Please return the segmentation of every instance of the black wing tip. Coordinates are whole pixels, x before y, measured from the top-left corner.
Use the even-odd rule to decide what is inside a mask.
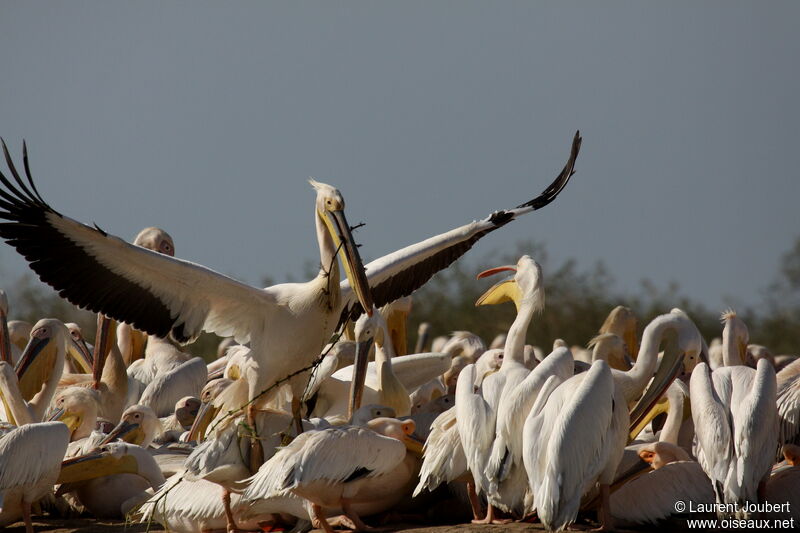
[[[23,138],[23,165],[25,172],[26,181],[21,178],[8,149],[8,147],[4,139],[0,136],[0,145],[2,143],[3,153],[9,172],[17,185],[15,186],[0,173],[2,184],[5,188],[3,198],[10,199],[6,194],[10,194],[14,197],[12,202],[13,207],[24,208],[35,207],[58,214],[42,197],[38,191],[32,177],[28,156],[27,143]]]
[[[537,197],[516,207],[519,208],[531,207],[535,210],[539,209],[549,204],[556,198],[566,185],[571,177],[576,172],[574,167],[582,144],[582,137],[578,129],[573,138],[569,157],[565,166],[553,182]]]

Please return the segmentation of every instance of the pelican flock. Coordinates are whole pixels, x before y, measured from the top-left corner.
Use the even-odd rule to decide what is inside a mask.
[[[25,144],[21,174],[3,141],[7,173],[0,173],[0,236],[29,262],[31,269],[66,300],[97,315],[97,338],[87,339],[79,325],[45,317],[33,324],[11,320],[7,294],[0,290],[0,528],[21,521],[30,533],[37,514],[81,513],[95,518],[157,522],[170,531],[189,532],[288,529],[400,530],[410,524],[530,522],[551,531],[598,526],[603,530],[684,524],[687,519],[735,520],[786,527],[800,517],[800,365],[773,356],[765,346],[750,345],[746,323],[730,309],[722,315],[721,341],[707,343],[688,314],[679,309],[664,310],[641,329],[635,313],[623,305],[611,310],[587,346],[572,346],[557,338],[551,350],[528,344],[530,324],[546,315],[546,275],[534,258],[524,254],[515,264],[482,271],[477,279],[509,272],[474,302],[490,317],[490,305],[515,304],[516,317],[490,344],[454,323],[449,335],[430,340],[432,327],[422,323],[416,344],[408,342],[405,323],[413,308],[410,295],[489,233],[554,201],[573,175],[582,140],[576,132],[565,167],[548,187],[533,199],[421,241],[364,264],[345,214],[345,198],[336,187],[312,180],[320,270],[311,281],[256,288],[175,256],[175,242],[164,230],[148,226],[131,243],[61,214],[47,203],[32,178]],[[222,337],[218,351],[203,359],[184,350],[203,331]]]

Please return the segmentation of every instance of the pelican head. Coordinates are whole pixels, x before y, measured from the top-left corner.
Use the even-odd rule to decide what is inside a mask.
[[[93,356],[91,351],[83,336],[82,331],[79,325],[75,323],[66,323],[65,325],[73,342],[68,343],[68,354],[76,363],[83,373],[91,373],[93,366]]]
[[[661,441],[652,443],[640,448],[638,452],[639,457],[644,461],[650,464],[654,470],[656,470],[670,463],[677,461],[689,461],[690,458],[686,451],[676,445],[666,442]]]
[[[592,349],[592,361],[600,359],[606,360],[612,368],[625,371],[629,370],[631,366],[627,359],[628,353],[625,341],[619,336],[613,333],[603,333],[594,337],[588,344],[588,348]]]
[[[542,273],[540,265],[527,255],[523,255],[518,261],[516,265],[501,266],[486,270],[477,275],[477,280],[504,271],[511,271],[515,273],[513,277],[508,278],[497,283],[488,290],[477,300],[476,305],[489,305],[502,303],[510,300],[514,302],[518,311],[523,304],[529,306],[537,312],[544,308],[544,288],[542,284]]]
[[[231,379],[227,378],[220,378],[208,382],[203,388],[201,392],[200,399],[201,404],[191,426],[187,440],[190,441],[201,442],[205,437],[206,431],[219,410],[214,404],[214,400],[226,389],[235,382]]]
[[[366,424],[370,429],[387,437],[396,439],[405,444],[407,449],[412,452],[421,455],[423,450],[423,443],[412,437],[416,427],[415,423],[412,419],[402,420],[384,417],[371,420]]]
[[[67,344],[72,339],[63,323],[56,319],[41,319],[34,326],[30,335],[30,339],[18,361],[15,370],[20,383],[20,389],[26,401],[28,401],[41,390],[41,386],[51,378],[56,368],[63,367]]]
[[[639,349],[637,337],[637,320],[635,315],[631,309],[620,304],[611,311],[599,330],[599,334],[611,333],[616,334],[624,340],[627,346],[628,353],[635,359]]]
[[[57,394],[52,403],[53,407],[48,420],[64,422],[70,430],[70,440],[74,441],[89,436],[95,426],[99,407],[99,399],[96,392],[86,387],[68,387]]]
[[[387,406],[375,404],[368,404],[358,408],[353,415],[351,423],[352,425],[367,426],[371,420],[379,418],[395,418],[396,414],[395,410]]]
[[[174,256],[175,250],[174,242],[171,236],[165,230],[155,227],[148,227],[139,232],[134,241],[134,244],[165,255]]]
[[[120,422],[103,440],[98,446],[104,445],[118,438],[130,443],[146,448],[162,430],[160,421],[153,410],[149,407],[137,404],[129,407],[124,411]]]
[[[368,314],[372,314],[374,306],[364,267],[349,225],[344,214],[345,203],[344,199],[338,189],[326,184],[310,179],[310,183],[317,193],[316,202],[316,212],[319,220],[323,223],[332,239],[335,250],[340,256],[349,282],[364,310]],[[321,250],[325,249],[324,235],[318,231],[318,236]],[[330,271],[331,265],[322,265],[323,269]]]
[[[186,396],[178,401],[175,406],[175,411],[174,411],[176,418],[183,428],[187,430],[191,428],[202,404],[200,400],[192,396]]]
[[[459,355],[452,358],[450,367],[443,375],[444,384],[447,392],[450,393],[454,393],[460,372],[471,362],[466,356]]]

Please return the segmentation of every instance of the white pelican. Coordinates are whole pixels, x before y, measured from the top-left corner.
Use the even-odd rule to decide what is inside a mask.
[[[259,471],[249,480],[250,484],[243,496],[245,500],[255,500],[293,493],[310,501],[315,526],[324,528],[329,533],[334,532],[323,513],[323,508],[340,508],[358,530],[368,529],[358,515],[371,514],[391,507],[403,497],[403,488],[414,478],[414,460],[406,461],[407,449],[419,451],[419,444],[408,437],[414,430],[414,422],[378,417],[368,422],[367,427],[350,426],[303,433],[263,464]]]
[[[90,388],[73,386],[63,389],[57,393],[52,402],[53,409],[48,420],[64,422],[70,429],[70,443],[82,441],[90,436],[95,429],[99,408],[99,398],[96,391]],[[89,450],[81,448],[81,452],[73,452],[68,455],[75,455]]]
[[[615,520],[638,525],[649,524],[656,524],[675,514],[676,501],[691,502],[695,505],[714,503],[714,492],[710,481],[698,463],[690,459],[686,451],[676,445],[661,441],[642,446],[639,451],[639,457],[653,467],[652,471],[629,481],[610,495],[610,511]]]
[[[103,315],[98,315],[97,328],[97,338],[94,348],[93,366],[91,374],[65,374],[59,382],[59,387],[76,386],[90,386],[98,391],[100,399],[100,410],[98,414],[100,418],[113,424],[118,422],[126,406],[128,387],[128,377],[124,361],[116,345],[116,328],[113,320]]]
[[[601,333],[590,340],[587,347],[592,350],[592,362],[599,359],[605,360],[614,369],[626,371],[631,368],[630,360],[625,341],[621,337],[614,333]]]
[[[99,518],[123,518],[130,508],[145,501],[149,495],[145,492],[149,489],[157,490],[164,484],[165,480],[154,458],[143,447],[125,442],[112,442],[104,444],[88,457],[77,457],[69,460],[67,464],[74,464],[78,461],[109,456],[112,460],[109,468],[91,467],[91,478],[62,484],[59,490],[59,494],[74,492],[79,502],[93,515]],[[132,458],[135,466],[132,470],[124,460],[125,456]],[[122,468],[115,468],[115,462],[122,462]],[[60,479],[64,482],[64,473]]]
[[[228,524],[226,513],[220,494],[220,485],[201,479],[189,480],[182,472],[178,472],[169,479],[140,509],[139,521],[145,523],[153,521],[160,523],[169,531],[177,533],[194,533],[220,530],[225,531]],[[264,513],[283,512],[298,515],[306,514],[306,519],[310,519],[305,509],[303,499],[293,497],[271,502],[273,506]],[[233,492],[230,496],[231,505],[237,518],[237,524],[240,529],[249,531],[258,529],[258,523],[265,521],[266,516],[257,516],[252,519],[243,520],[242,515],[245,510],[240,508],[241,495]],[[254,504],[262,507],[265,502],[259,501]]]
[[[337,189],[312,180],[317,195],[315,215],[321,270],[311,282],[282,284],[258,290],[199,265],[151,251],[59,214],[43,200],[31,178],[26,148],[23,143],[23,158],[27,184],[20,176],[3,142],[6,162],[16,184],[0,174],[5,190],[0,191],[0,216],[8,221],[0,227],[0,235],[30,262],[31,268],[70,302],[130,324],[143,331],[163,337],[170,335],[180,343],[194,339],[204,330],[222,336],[234,336],[241,343],[249,341],[259,365],[258,379],[251,383],[250,401],[266,393],[282,380],[290,380],[295,416],[299,414],[300,400],[306,381],[304,373],[336,328],[350,316],[356,316],[362,309],[370,314],[374,302],[378,307],[413,292],[467,251],[479,239],[515,219],[552,202],[571,177],[582,139],[576,132],[567,164],[557,178],[541,195],[513,209],[497,211],[486,217],[376,259],[367,266],[368,281],[344,213],[344,199]],[[341,254],[348,280],[340,284],[337,254]]]
[[[156,437],[155,442],[160,444],[170,442],[178,442],[181,436],[186,432],[190,430],[199,411],[202,402],[197,398],[192,396],[187,396],[182,398],[175,404],[174,411],[170,416],[160,418],[162,433]]]
[[[416,497],[424,490],[433,491],[443,483],[465,483],[474,520],[481,518],[481,505],[475,489],[475,482],[469,471],[456,420],[456,408],[452,407],[438,416],[431,425],[429,434],[424,446],[423,463],[420,470],[419,481],[412,496]],[[500,367],[502,349],[487,350],[482,354],[475,365],[470,367],[475,375],[473,386],[480,387],[484,377]],[[489,370],[482,372],[482,367]]]
[[[69,428],[60,422],[46,422],[25,425],[14,429],[0,438],[0,528],[15,522],[21,517],[25,520],[26,533],[33,533],[31,518],[31,505],[51,491],[58,478],[61,467],[61,463],[69,441]]]
[[[621,305],[616,307],[611,311],[599,330],[599,335],[608,334],[615,334],[623,340],[627,349],[627,357],[620,361],[613,359],[608,362],[611,366],[620,370],[629,370],[632,360],[635,360],[639,350],[637,334],[637,320],[635,315],[630,308]]]
[[[692,412],[696,435],[695,454],[700,464],[713,482],[717,503],[739,504],[762,501],[764,485],[770,470],[778,443],[778,421],[776,401],[776,379],[774,369],[767,359],[761,359],[756,370],[742,365],[721,367],[712,373],[704,363],[698,364],[691,376],[690,389]],[[723,518],[728,513],[718,513]]]
[[[36,323],[31,333],[31,337],[16,367],[16,372],[19,379],[19,388],[23,397],[28,403],[34,421],[41,421],[58,386],[64,367],[64,362],[68,347],[72,339],[63,323],[55,319],[42,319]]]
[[[497,414],[496,433],[490,458],[484,471],[489,484],[490,501],[495,501],[494,505],[511,510],[518,514],[524,512],[525,497],[528,490],[528,484],[523,462],[523,428],[528,415],[538,396],[550,376],[555,376],[560,381],[565,381],[574,374],[574,362],[571,353],[567,347],[558,347],[550,354],[521,381],[505,393],[501,399]]]
[[[223,424],[218,422],[213,425],[215,438],[206,440],[194,450],[185,463],[186,469],[185,479],[192,481],[200,479],[212,482],[217,486],[217,496],[220,500],[225,511],[228,527],[235,528],[237,522],[232,509],[234,505],[232,494],[243,488],[245,479],[265,461],[272,457],[286,439],[295,437],[298,433],[292,421],[292,416],[284,412],[268,409],[255,410],[252,430],[259,435],[259,445],[255,447],[249,444],[249,439],[241,438],[240,432],[243,419],[241,415]],[[383,406],[367,405],[360,408],[353,416],[353,424],[365,424],[373,418],[395,415],[391,409]],[[217,397],[205,405],[210,405],[214,402],[222,402],[221,409],[223,416],[226,411],[224,401],[238,406],[236,398],[229,398],[231,389],[221,391]],[[331,425],[324,419],[302,420],[302,431],[327,428]],[[205,425],[211,411],[203,409],[197,416],[196,426]],[[209,396],[217,392],[219,388],[208,388]],[[191,433],[200,432],[194,426]]]
[[[407,391],[413,390],[427,383],[449,366],[447,354],[432,352],[393,357],[391,361],[391,372],[396,378],[398,383]],[[314,409],[314,416],[326,416],[347,415],[347,393],[353,380],[355,365],[351,365],[335,371],[329,378],[319,382],[317,404]],[[362,403],[380,403],[378,390],[381,386],[381,378],[377,361],[370,361],[366,368]],[[308,395],[312,395],[315,391],[310,386]]]
[[[127,369],[127,374],[129,379],[128,404],[138,403],[142,397],[146,388],[155,381],[160,381],[165,375],[174,371],[179,367],[191,360],[192,356],[183,352],[175,346],[167,339],[160,338],[154,335],[147,336],[144,358],[135,360]],[[153,394],[163,389],[163,384],[156,384],[149,394]],[[169,405],[168,400],[163,405]]]
[[[207,381],[207,369],[206,364],[202,358],[194,357],[171,371],[158,375],[145,388],[138,403],[151,407],[159,417],[168,416],[174,412],[175,403],[185,396],[198,397]]]
[[[120,352],[127,366],[145,356],[145,347],[147,340],[147,335],[125,323],[120,323],[117,327],[117,341]],[[172,238],[165,230],[155,227],[149,227],[140,231],[134,240],[132,244],[169,256],[174,256],[175,246]]]
[[[531,410],[523,430],[523,460],[533,495],[533,504],[542,522],[548,530],[562,530],[575,520],[584,491],[597,481],[600,485],[601,501],[599,516],[602,528],[611,528],[611,518],[608,513],[609,486],[613,479],[627,439],[628,413],[621,387],[615,386],[611,370],[604,360],[594,362],[588,371],[574,376],[558,385],[559,378],[552,376],[545,383]]]
[[[602,527],[611,527],[612,519],[608,510],[609,484],[613,479],[626,443],[629,423],[640,419],[639,411],[648,412],[679,371],[685,353],[699,353],[701,346],[699,333],[693,323],[683,313],[673,312],[655,318],[645,329],[637,359],[632,368],[626,372],[611,369],[604,360],[595,361],[590,369],[563,382],[554,375],[547,379],[530,411],[523,430],[523,458],[536,508],[543,523],[550,529],[561,529],[575,520],[582,495],[589,483],[599,482],[601,495],[600,520]],[[658,351],[662,340],[668,341],[658,373],[653,376],[658,360]],[[627,407],[639,399],[630,420]],[[611,377],[612,390],[607,390],[605,372]],[[593,456],[580,452],[585,449],[597,450]],[[644,396],[640,397],[651,378],[652,382]]]
[[[504,271],[513,271],[514,277],[495,284],[478,299],[476,305],[496,304],[511,300],[517,306],[517,315],[506,337],[502,364],[499,371],[486,377],[482,385],[482,398],[478,399],[472,389],[474,368],[467,367],[461,373],[468,372],[468,376],[463,379],[459,376],[456,392],[456,418],[465,453],[478,490],[486,492],[489,503],[486,518],[480,523],[493,523],[495,506],[510,512],[522,512],[523,499],[526,485],[522,468],[514,468],[513,482],[501,492],[499,485],[499,469],[507,454],[506,430],[496,434],[496,422],[501,413],[508,413],[516,399],[511,391],[531,373],[524,361],[525,336],[534,313],[541,311],[544,305],[544,291],[540,266],[530,256],[525,255],[520,258],[515,266],[507,266],[490,269],[479,274],[478,278]],[[513,426],[508,430],[521,433],[524,417],[518,417],[516,421],[506,420]],[[522,466],[520,461],[507,467]],[[479,413],[482,408],[489,411]],[[495,480],[490,488],[490,480]]]
[[[117,438],[119,438],[127,442],[146,448],[150,445],[157,436],[162,433],[162,428],[160,420],[155,413],[150,407],[138,404],[126,408],[121,418],[119,423],[104,439],[103,444],[110,442]]]
[[[451,357],[462,356],[466,357],[469,363],[475,363],[478,359],[487,349],[486,345],[480,337],[468,331],[454,331],[443,346],[440,351],[451,355]]]

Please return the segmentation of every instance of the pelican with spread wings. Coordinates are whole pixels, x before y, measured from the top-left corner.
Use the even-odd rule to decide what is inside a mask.
[[[338,326],[351,317],[410,294],[466,252],[479,239],[522,215],[553,202],[572,176],[582,137],[576,132],[567,164],[555,180],[539,196],[512,209],[495,211],[491,215],[401,249],[363,266],[344,213],[345,201],[337,188],[311,180],[316,193],[315,220],[321,267],[317,276],[309,282],[278,284],[260,290],[194,263],[130,244],[98,228],[85,225],[59,213],[43,199],[32,180],[26,148],[23,143],[24,179],[20,176],[3,141],[4,154],[12,178],[0,174],[0,220],[0,236],[24,256],[38,276],[74,305],[104,314],[155,336],[169,336],[181,343],[190,342],[203,331],[236,338],[239,343],[249,342],[258,364],[258,377],[250,382],[250,401],[287,379],[297,407],[308,375],[303,369],[310,366]],[[341,259],[347,279],[341,282],[337,254]]]

